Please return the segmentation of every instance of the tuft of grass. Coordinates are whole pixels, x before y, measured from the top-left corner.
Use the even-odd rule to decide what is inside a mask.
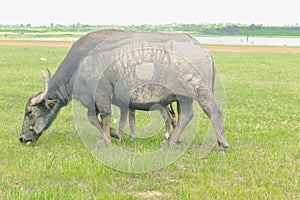
[[[40,139],[37,147],[25,146],[20,144],[17,138],[21,130],[25,104],[29,96],[42,90],[43,82],[40,70],[49,67],[53,73],[68,51],[68,48],[45,47],[15,47],[0,46],[0,82],[0,122],[0,197],[6,199],[189,199],[299,199],[300,133],[300,83],[299,54],[287,53],[242,53],[214,52],[218,69],[226,89],[227,103],[225,129],[230,145],[227,155],[217,155],[214,150],[204,158],[199,157],[199,148],[202,142],[210,122],[203,115],[201,121],[200,130],[191,146],[186,153],[173,163],[158,171],[138,174],[121,172],[107,167],[96,160],[88,151],[81,142],[74,124],[71,105],[62,109],[56,120]],[[139,140],[133,143],[125,142],[117,145],[135,149],[134,145],[145,146],[145,151],[154,147],[162,139],[161,135],[152,138]],[[144,120],[140,120],[144,117],[140,114],[138,124],[147,123],[147,115]],[[39,61],[41,57],[47,58],[46,62]]]

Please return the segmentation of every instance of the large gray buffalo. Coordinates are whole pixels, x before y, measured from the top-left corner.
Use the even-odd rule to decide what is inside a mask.
[[[168,144],[172,145],[176,143],[184,129],[193,117],[192,103],[194,100],[199,104],[211,121],[216,131],[219,147],[224,152],[229,145],[225,137],[221,110],[214,98],[213,91],[214,60],[210,53],[201,47],[199,43],[191,37],[185,34],[171,34],[130,32],[118,30],[103,30],[90,33],[76,41],[52,78],[44,73],[45,87],[43,91],[30,97],[26,105],[25,114],[21,135],[19,139],[22,143],[28,143],[35,144],[44,131],[50,126],[60,109],[73,99],[80,101],[88,110],[87,115],[90,122],[100,131],[101,135],[98,145],[109,144],[111,129],[110,125],[111,117],[111,104],[117,105],[121,110],[145,110],[160,109],[173,102],[177,102],[178,116],[178,123],[168,140]],[[97,116],[100,115],[101,122]]]

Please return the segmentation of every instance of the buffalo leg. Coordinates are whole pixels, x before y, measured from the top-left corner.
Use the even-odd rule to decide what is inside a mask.
[[[135,115],[135,110],[133,109],[129,109],[128,117],[129,117],[130,134],[130,141],[133,141],[135,138],[135,124],[136,120]]]
[[[160,111],[163,118],[165,122],[165,126],[164,141],[163,139],[162,145],[164,145],[168,144],[168,140],[170,135],[170,128],[172,123],[173,129],[175,129],[176,123],[176,119],[173,118],[175,118],[169,110],[168,106],[164,106],[166,107],[161,108]],[[175,124],[173,121],[171,120],[175,120]]]
[[[120,108],[120,114],[119,129],[119,140],[121,141],[123,139],[124,129],[126,124],[128,112],[128,109],[126,108]]]
[[[130,109],[128,112],[128,109],[121,108],[121,111],[119,125],[119,140],[123,140],[122,139],[124,133],[124,129],[126,124],[127,118],[127,114],[129,119],[130,133],[130,140],[133,141],[135,137],[135,111],[134,109]]]
[[[102,131],[102,125],[99,120],[98,117],[99,112],[98,111],[97,109],[88,109],[88,111],[87,115],[90,123],[96,127],[101,133]]]
[[[176,116],[171,115],[170,120],[171,120],[171,124],[173,128],[174,130],[177,124],[176,120]]]
[[[99,145],[103,145],[110,144],[110,130],[111,112],[111,106],[112,102],[111,95],[112,94],[107,91],[101,91],[103,92],[96,93],[96,98],[95,96],[96,104],[97,108],[100,114],[101,121],[102,127],[101,138],[98,142]]]
[[[165,127],[164,140],[167,140],[169,138],[170,132],[171,121],[170,118],[168,111],[168,108],[166,107],[164,107],[160,109],[161,114],[165,122]]]
[[[179,139],[184,129],[190,121],[192,119],[193,115],[192,104],[192,100],[190,99],[186,99],[177,103],[178,113],[178,121],[177,125],[174,130],[169,139],[169,144],[170,146],[175,144]]]
[[[98,142],[98,144],[103,145],[110,144],[110,128],[111,128],[110,126],[111,114],[107,114],[109,115],[103,116],[101,114],[102,131],[103,129],[102,133],[102,137]]]
[[[229,146],[224,131],[224,129],[222,117],[222,112],[220,108],[216,102],[215,101],[213,97],[212,97],[208,103],[201,103],[204,101],[198,101],[198,103],[199,103],[206,114],[210,119],[216,131],[216,133],[218,141],[219,149],[218,151],[221,153],[226,152],[226,148],[230,147]]]
[[[87,115],[90,123],[98,129],[101,134],[102,132],[102,125],[99,120],[98,117],[99,111],[96,109],[88,109],[88,111]],[[115,138],[119,139],[119,136],[116,130],[112,127],[110,127],[110,136]]]
[[[168,123],[172,125],[173,129],[174,130],[177,124],[176,117],[175,113],[172,107],[172,102],[170,105],[171,109],[168,109],[170,108],[166,106],[165,109],[168,114],[168,118],[169,122]],[[181,140],[181,138],[179,137],[177,142],[180,142]]]

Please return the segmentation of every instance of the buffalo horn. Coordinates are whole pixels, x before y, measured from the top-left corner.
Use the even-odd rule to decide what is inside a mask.
[[[32,99],[30,104],[32,105],[36,105],[43,101],[44,100],[48,90],[48,83],[51,76],[51,74],[49,70],[50,69],[47,69],[48,75],[49,76],[47,76],[45,71],[41,70],[41,72],[44,78],[44,89],[40,94],[33,98]]]

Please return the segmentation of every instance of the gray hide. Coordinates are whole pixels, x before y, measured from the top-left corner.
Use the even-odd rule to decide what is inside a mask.
[[[172,146],[178,139],[181,133],[193,116],[191,104],[193,100],[197,101],[212,122],[216,130],[219,146],[224,150],[229,146],[225,137],[222,118],[222,113],[214,98],[212,90],[213,80],[213,59],[210,53],[201,47],[197,41],[185,34],[170,34],[129,32],[113,30],[93,32],[85,36],[75,43],[53,77],[50,81],[44,100],[34,105],[29,104],[36,95],[31,97],[27,104],[38,109],[48,109],[52,116],[56,116],[57,111],[72,99],[76,99],[88,108],[88,116],[91,123],[96,126],[102,134],[99,144],[110,144],[110,130],[111,108],[112,104],[124,109],[152,110],[156,105],[166,106],[174,101],[178,101],[178,123],[167,143]],[[43,131],[50,125],[54,117],[41,121],[39,133],[27,134],[22,131],[20,141],[36,141]],[[56,105],[49,107],[44,104],[49,100],[54,100]],[[33,123],[44,117],[39,115],[32,118]],[[27,130],[29,125],[23,124],[23,129]],[[97,119],[99,113],[102,123]],[[31,108],[26,106],[26,112]]]

